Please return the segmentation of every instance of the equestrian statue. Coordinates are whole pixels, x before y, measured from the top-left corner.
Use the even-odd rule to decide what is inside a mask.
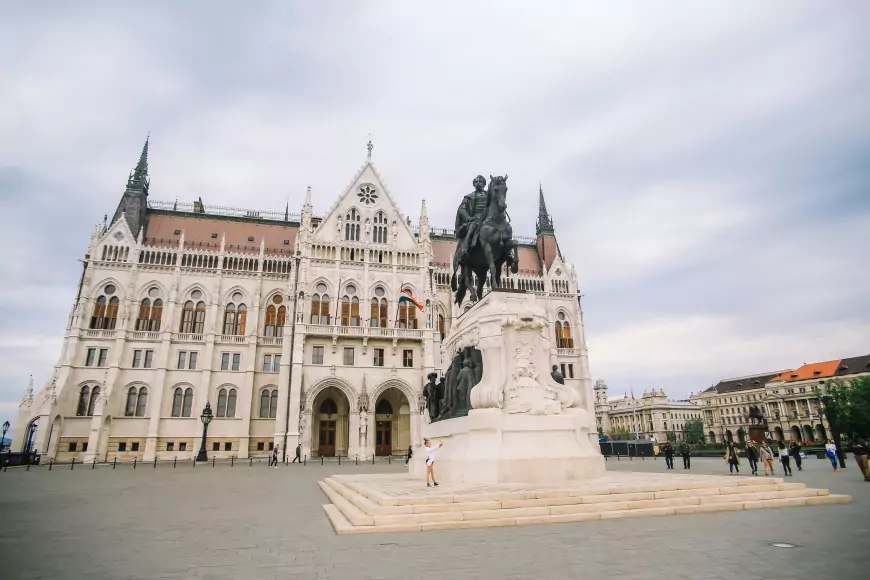
[[[471,301],[477,301],[482,294],[488,274],[491,288],[500,288],[503,268],[506,264],[514,275],[518,270],[517,242],[513,240],[512,226],[506,210],[507,176],[490,176],[489,186],[484,190],[486,182],[484,177],[479,175],[473,181],[474,191],[465,196],[457,212],[455,230],[459,241],[454,254],[451,287],[454,293],[454,303],[460,304],[469,290]],[[476,279],[476,288],[471,275]]]

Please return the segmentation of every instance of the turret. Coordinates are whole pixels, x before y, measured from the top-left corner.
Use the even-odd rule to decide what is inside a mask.
[[[112,224],[123,216],[127,221],[131,231],[135,233],[145,227],[148,194],[150,185],[150,180],[148,176],[148,166],[147,159],[150,136],[146,140],[140,155],[139,161],[128,177],[128,183],[112,219]]]
[[[546,206],[541,185],[539,183],[539,211],[536,226],[536,244],[539,257],[545,271],[549,270],[556,258],[561,256],[556,239],[552,218],[548,212]]]

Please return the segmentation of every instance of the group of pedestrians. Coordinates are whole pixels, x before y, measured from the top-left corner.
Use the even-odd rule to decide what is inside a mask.
[[[758,474],[758,464],[761,460],[765,476],[775,474],[773,463],[774,459],[778,457],[785,476],[793,476],[791,462],[794,458],[794,463],[798,470],[802,471],[801,444],[793,439],[787,445],[781,441],[777,442],[775,448],[772,448],[769,441],[758,443],[753,440],[746,441],[744,450],[753,476]],[[729,473],[739,473],[739,461],[740,449],[730,440],[725,453],[725,459],[729,465]]]
[[[662,449],[665,459],[667,469],[674,470],[674,458],[676,451],[670,441],[666,441]],[[687,442],[683,442],[680,446],[680,454],[683,460],[683,469],[691,469],[691,450],[690,446]]]
[[[280,445],[276,444],[273,449],[269,461],[269,467],[278,468],[280,449]],[[291,463],[295,463],[297,462],[302,463],[301,452],[301,444],[297,444],[295,451],[295,457]]]

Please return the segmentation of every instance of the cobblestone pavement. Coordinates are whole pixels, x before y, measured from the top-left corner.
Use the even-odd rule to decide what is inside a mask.
[[[623,580],[643,579],[864,579],[870,576],[870,483],[864,483],[851,457],[847,469],[833,474],[827,460],[806,459],[804,471],[787,480],[854,496],[853,504],[489,529],[336,537],[320,505],[328,502],[315,481],[333,473],[403,471],[402,464],[282,466],[271,470],[264,465],[170,466],[108,467],[42,468],[28,472],[16,468],[0,474],[0,579],[68,578],[83,579],[125,578],[258,579],[262,578],[419,579],[459,580],[468,578],[519,579],[619,578]],[[607,469],[664,473],[664,461],[609,461]],[[722,459],[695,459],[693,473],[723,474],[728,471]],[[799,545],[792,549],[772,548],[774,541]],[[678,458],[676,474],[683,472]]]

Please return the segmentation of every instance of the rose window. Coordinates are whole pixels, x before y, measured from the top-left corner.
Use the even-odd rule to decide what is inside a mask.
[[[364,185],[359,186],[358,195],[360,199],[364,204],[369,205],[376,203],[378,195],[376,190],[370,185]]]

